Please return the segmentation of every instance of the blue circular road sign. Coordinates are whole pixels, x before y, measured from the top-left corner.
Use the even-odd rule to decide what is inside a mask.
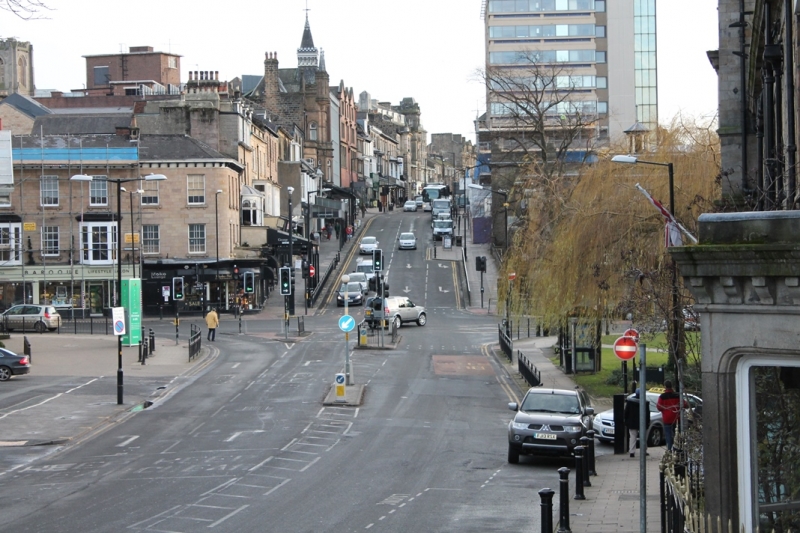
[[[350,315],[343,315],[339,320],[338,324],[341,330],[345,332],[350,332],[355,328],[356,322],[354,318]]]

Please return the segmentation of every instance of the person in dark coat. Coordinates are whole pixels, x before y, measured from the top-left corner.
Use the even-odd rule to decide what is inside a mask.
[[[637,444],[637,439],[640,433],[639,421],[640,419],[640,410],[643,406],[640,396],[640,389],[637,388],[633,396],[629,397],[626,402],[624,410],[624,416],[625,424],[628,429],[630,441],[629,452],[631,457],[635,457],[635,452]],[[650,423],[650,417],[649,408],[645,399],[644,405],[645,411],[645,428],[643,428],[645,436]]]

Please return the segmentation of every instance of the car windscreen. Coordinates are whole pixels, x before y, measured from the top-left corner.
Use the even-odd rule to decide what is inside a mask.
[[[361,241],[362,244],[375,244],[376,242],[376,238],[374,237],[364,237]]]
[[[580,413],[580,408],[577,396],[573,395],[535,393],[537,394],[528,394],[523,402],[521,409],[523,411],[546,412],[568,414],[576,414]]]
[[[451,228],[452,226],[452,221],[450,220],[436,220],[438,221],[434,221],[434,227],[437,228]]]
[[[350,293],[359,293],[362,288],[360,283],[356,282],[351,282],[347,284],[342,283],[340,287],[339,292],[343,293],[346,291]]]
[[[415,237],[413,233],[403,233],[400,235],[400,239],[403,240],[413,240]]]
[[[441,209],[446,208],[444,209],[449,209],[450,205],[449,204],[449,200],[434,200],[432,204],[434,208]]]
[[[372,264],[370,263],[363,263],[358,265],[357,266],[357,270],[358,272],[367,273],[371,273],[373,268]]]

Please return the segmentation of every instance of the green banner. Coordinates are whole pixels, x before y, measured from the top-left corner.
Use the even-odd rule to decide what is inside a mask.
[[[122,280],[121,295],[121,302],[125,310],[127,322],[126,334],[122,336],[122,343],[126,346],[134,346],[139,344],[141,340],[142,314],[141,279],[135,278]]]

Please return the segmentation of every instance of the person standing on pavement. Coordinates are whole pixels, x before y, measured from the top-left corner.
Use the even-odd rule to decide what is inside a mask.
[[[642,402],[640,395],[640,389],[637,388],[633,396],[628,398],[624,409],[624,416],[625,424],[628,429],[630,442],[629,449],[630,457],[635,457],[635,452],[637,445],[637,439],[641,433],[639,425],[640,415],[640,409],[644,407],[645,411],[645,427],[643,430],[645,437],[650,423],[649,408],[647,408],[647,402]]]
[[[212,308],[207,314],[205,318],[208,329],[207,340],[212,342],[215,341],[215,332],[219,325],[219,318],[216,309]]]
[[[664,426],[664,430],[667,452],[673,449],[675,425],[679,417],[680,407],[680,395],[673,390],[673,386],[671,380],[665,380],[664,385],[665,390],[659,397],[656,406],[658,410],[662,413],[662,421]]]

